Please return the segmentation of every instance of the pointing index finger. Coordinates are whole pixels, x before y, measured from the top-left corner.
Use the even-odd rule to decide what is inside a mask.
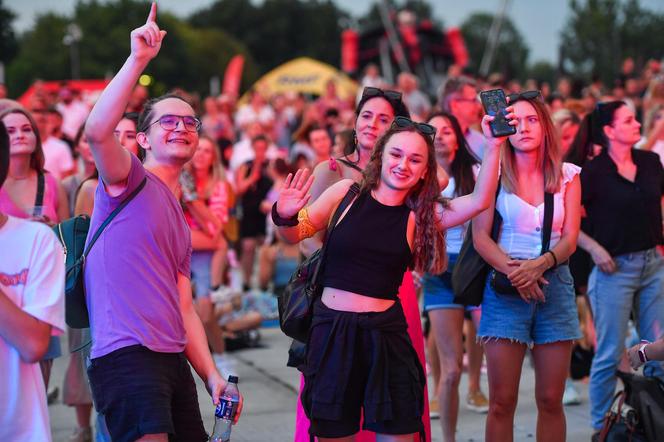
[[[157,2],[156,1],[152,2],[151,7],[146,23],[156,22],[157,12]]]

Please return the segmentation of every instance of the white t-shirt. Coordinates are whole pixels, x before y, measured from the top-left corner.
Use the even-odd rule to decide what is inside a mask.
[[[483,134],[475,129],[469,128],[464,135],[469,146],[472,154],[478,161],[482,161],[484,152],[487,146],[487,141]]]
[[[264,106],[258,110],[255,110],[251,105],[247,104],[240,107],[237,112],[235,118],[235,123],[238,128],[242,128],[247,125],[256,122],[266,125],[272,124],[275,118],[275,114],[271,106],[267,105]]]
[[[496,207],[503,219],[498,244],[501,249],[512,258],[530,259],[539,256],[541,251],[544,210],[544,202],[535,208],[515,194],[507,193],[502,187],[496,202]],[[571,163],[563,163],[562,168],[563,181],[560,189],[554,196],[554,208],[551,237],[549,247],[553,248],[561,238],[565,215],[565,206],[564,201],[567,185],[577,175],[581,173],[581,168]]]
[[[65,329],[64,312],[64,259],[63,250],[53,232],[45,224],[9,217],[8,221],[0,230],[0,281],[0,289],[7,297],[24,311],[42,321],[52,325],[52,336],[61,335]],[[39,363],[27,363],[20,359],[19,351],[0,337],[0,425],[0,441],[42,442],[51,440],[51,436],[45,389]]]
[[[45,162],[44,168],[53,175],[56,179],[61,180],[64,173],[74,169],[75,165],[69,146],[63,141],[52,136],[51,135],[48,139],[42,142],[42,147],[44,152]]]
[[[255,154],[251,144],[251,140],[244,138],[234,145],[229,163],[229,170],[233,173],[244,163],[251,161],[255,158]],[[278,147],[274,143],[270,143],[266,152],[266,158],[270,160],[278,158],[282,156]]]

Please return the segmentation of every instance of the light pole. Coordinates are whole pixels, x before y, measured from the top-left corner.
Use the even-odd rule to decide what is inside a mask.
[[[78,48],[78,43],[81,39],[83,35],[79,26],[75,23],[72,23],[67,26],[67,32],[63,38],[63,44],[69,46],[70,50],[71,75],[72,79],[80,79],[80,60]]]

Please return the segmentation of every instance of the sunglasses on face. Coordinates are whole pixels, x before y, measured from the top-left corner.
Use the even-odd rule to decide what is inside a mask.
[[[426,123],[422,123],[414,122],[408,118],[401,116],[396,116],[392,124],[392,128],[397,128],[404,129],[415,128],[420,134],[433,138],[435,135],[436,129],[431,125]]]
[[[400,92],[389,90],[383,90],[379,88],[373,87],[365,87],[362,94],[362,99],[366,98],[375,97],[383,97],[393,102],[396,101],[401,101],[402,97],[402,93]]]
[[[509,94],[508,96],[510,105],[520,100],[531,100],[538,99],[542,102],[542,96],[540,90],[532,90],[519,93]]]
[[[191,116],[168,115],[164,115],[147,126],[150,127],[158,122],[162,129],[169,131],[176,130],[180,120],[182,120],[185,130],[189,132],[197,132],[201,126],[201,122],[198,118]]]

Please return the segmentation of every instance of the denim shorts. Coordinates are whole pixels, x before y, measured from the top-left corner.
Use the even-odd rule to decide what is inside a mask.
[[[194,294],[195,298],[206,298],[210,296],[211,280],[211,264],[212,256],[214,252],[210,251],[194,251],[191,256],[191,269]]]
[[[443,273],[438,275],[434,275],[426,273],[422,278],[424,311],[426,312],[438,309],[461,309],[465,307],[461,304],[454,303],[454,293],[452,287],[452,273],[459,254],[449,254],[448,261],[448,269]],[[480,306],[467,306],[466,311],[478,310]]]
[[[581,335],[578,318],[573,279],[568,265],[562,265],[543,274],[548,283],[543,289],[545,297],[545,302],[525,302],[518,296],[497,294],[491,287],[487,278],[482,305],[482,315],[477,336],[480,341],[485,342],[495,339],[506,339],[516,342],[525,344],[529,346],[579,339]]]

